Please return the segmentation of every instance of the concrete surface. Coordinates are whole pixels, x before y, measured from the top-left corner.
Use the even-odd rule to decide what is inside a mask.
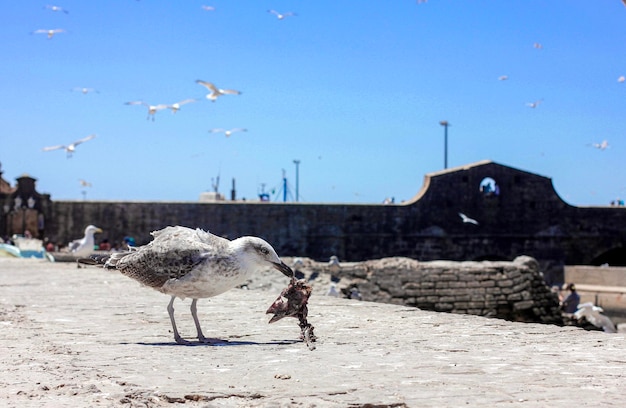
[[[166,308],[169,298],[119,274],[94,268],[78,270],[74,264],[18,259],[0,258],[0,325],[2,344],[0,351],[0,407],[159,407],[183,404],[192,407],[440,407],[478,406],[503,407],[571,407],[624,406],[623,386],[626,380],[625,335],[586,331],[572,327],[517,323],[474,316],[421,311],[413,308],[340,299],[314,295],[309,303],[309,318],[318,337],[317,350],[310,351],[300,340],[296,319],[284,319],[269,326],[265,311],[278,295],[281,288],[243,290],[236,289],[197,305],[205,335],[229,340],[221,346],[181,346],[174,343]],[[189,310],[190,301],[175,301],[176,315],[181,335],[190,339],[195,332]]]

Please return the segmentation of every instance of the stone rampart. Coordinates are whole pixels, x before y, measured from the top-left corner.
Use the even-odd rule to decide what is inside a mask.
[[[342,263],[339,269],[332,272],[327,264],[304,260],[297,269],[307,277],[323,274],[331,274],[337,282],[338,292],[349,293],[351,288],[357,288],[362,300],[411,306],[425,310],[440,311],[500,318],[513,321],[562,324],[557,295],[546,285],[539,269],[537,261],[530,257],[522,256],[511,262],[498,261],[466,262],[440,261],[422,262],[407,258],[389,258],[353,263]]]

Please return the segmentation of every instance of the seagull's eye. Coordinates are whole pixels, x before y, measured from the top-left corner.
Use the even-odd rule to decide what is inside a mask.
[[[259,253],[260,251],[263,255],[267,255],[269,254],[269,250],[268,249],[264,247],[260,247],[259,249]]]

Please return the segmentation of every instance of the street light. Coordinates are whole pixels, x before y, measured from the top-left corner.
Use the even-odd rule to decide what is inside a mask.
[[[296,166],[296,202],[300,201],[299,200],[299,168],[300,160],[293,160],[293,161]]]
[[[443,120],[438,123],[443,126],[444,126],[444,169],[447,169],[448,165],[448,129],[449,123],[445,120]]]

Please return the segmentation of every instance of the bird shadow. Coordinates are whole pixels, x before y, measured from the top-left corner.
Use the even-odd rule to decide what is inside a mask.
[[[265,342],[241,341],[235,341],[221,340],[217,342],[190,342],[186,344],[181,344],[174,342],[140,342],[132,343],[124,342],[119,344],[125,345],[132,344],[147,346],[188,346],[195,347],[199,346],[204,347],[219,347],[242,346],[259,346],[282,345],[289,345],[304,342],[301,340],[285,340]]]

